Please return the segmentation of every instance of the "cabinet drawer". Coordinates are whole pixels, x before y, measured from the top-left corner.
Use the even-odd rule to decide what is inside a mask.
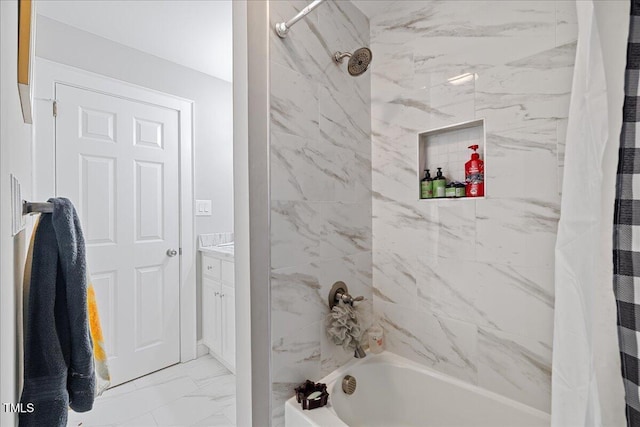
[[[219,280],[221,273],[220,260],[204,255],[202,258],[202,274]]]
[[[235,277],[234,268],[234,263],[232,262],[226,261],[222,261],[221,273],[221,277],[224,282],[228,284],[234,284],[234,275]]]

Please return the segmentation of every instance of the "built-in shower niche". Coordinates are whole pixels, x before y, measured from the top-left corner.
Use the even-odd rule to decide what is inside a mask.
[[[484,197],[437,198],[421,199],[421,181],[424,176],[425,169],[429,169],[432,178],[436,177],[438,167],[442,168],[442,172],[448,184],[453,181],[465,183],[465,163],[471,159],[472,150],[467,147],[474,145],[479,145],[477,152],[485,163],[486,169],[486,148],[484,118],[430,130],[418,134],[417,194],[419,199],[424,201],[443,200],[476,200]],[[487,189],[486,174],[485,172],[484,193],[486,197]]]

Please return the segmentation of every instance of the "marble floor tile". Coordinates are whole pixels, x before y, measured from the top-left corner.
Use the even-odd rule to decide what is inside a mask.
[[[104,426],[115,427],[134,426],[138,427],[178,425],[182,426],[193,425],[230,426],[234,424],[231,418],[236,416],[231,409],[235,406],[235,377],[209,354],[195,360],[182,364],[178,364],[108,390],[96,400],[94,407],[90,412],[82,413],[69,412],[68,426],[99,427]]]
[[[155,419],[151,413],[148,413],[130,420],[120,424],[118,424],[118,427],[152,427],[159,426]]]

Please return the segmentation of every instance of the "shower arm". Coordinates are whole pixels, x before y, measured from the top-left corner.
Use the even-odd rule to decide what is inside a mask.
[[[352,54],[348,52],[336,52],[333,57],[335,62],[340,63],[342,63],[344,59],[344,58],[348,58],[352,56]]]
[[[276,32],[280,38],[285,38],[291,27],[300,20],[316,8],[326,0],[315,0],[310,4],[303,9],[289,21],[277,23],[275,27]]]

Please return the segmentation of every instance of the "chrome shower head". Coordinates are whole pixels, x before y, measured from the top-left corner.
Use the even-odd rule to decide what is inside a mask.
[[[350,75],[355,76],[359,76],[367,70],[372,60],[372,53],[370,49],[366,47],[362,47],[352,53],[346,52],[336,52],[334,55],[334,61],[337,63],[342,63],[345,57],[349,57],[348,65],[347,68]]]

